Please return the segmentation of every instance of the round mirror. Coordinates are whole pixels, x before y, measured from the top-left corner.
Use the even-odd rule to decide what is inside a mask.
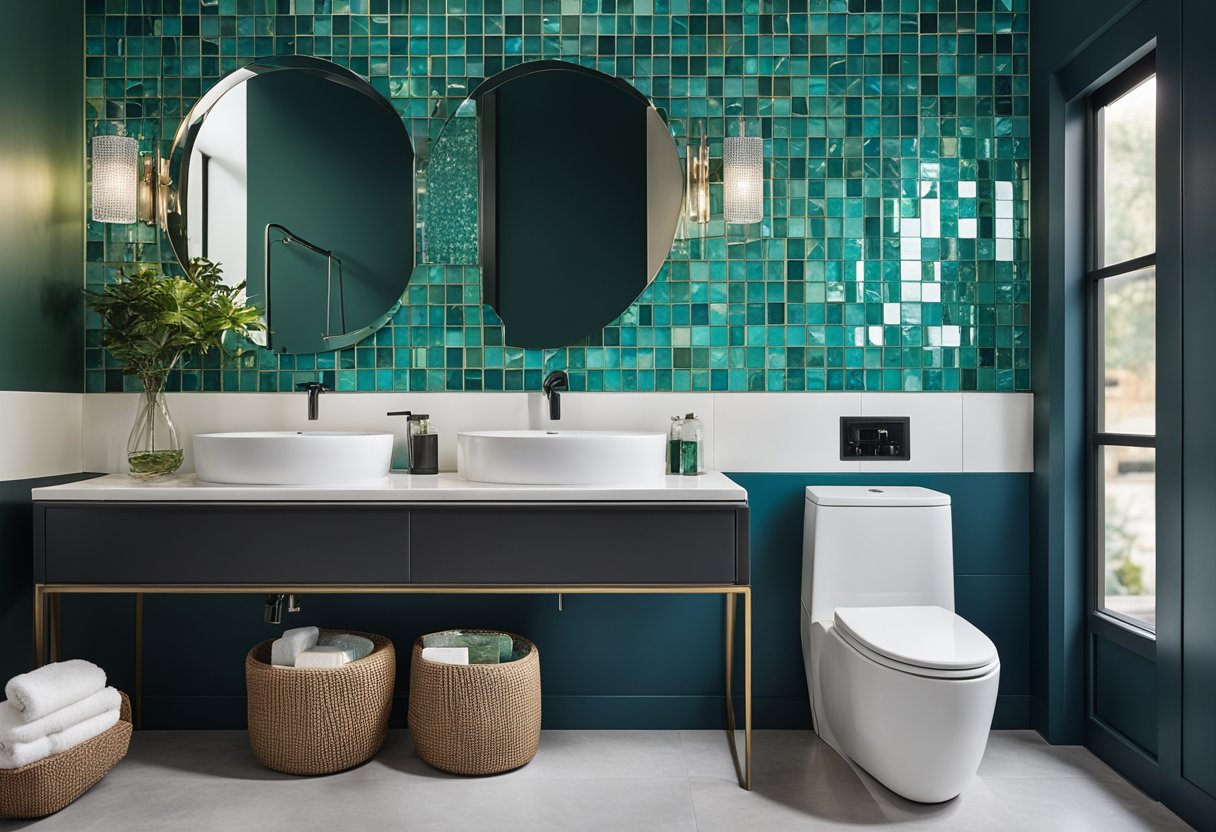
[[[247,280],[247,297],[264,311],[268,327],[265,346],[281,352],[310,353],[350,346],[387,321],[400,301],[414,263],[414,152],[401,116],[365,79],[334,63],[309,57],[286,56],[258,60],[222,78],[191,110],[177,131],[170,164],[174,187],[166,214],[166,226],[174,251],[183,265],[200,256],[221,264],[231,283]]]
[[[482,268],[483,299],[501,318],[507,346],[556,349],[592,336],[626,310],[658,273],[670,252],[678,226],[683,196],[683,173],[674,141],[665,122],[642,93],[623,80],[563,61],[538,61],[519,65],[485,80],[446,123],[429,157],[425,235],[429,262],[468,262],[472,240],[479,240],[477,260]]]

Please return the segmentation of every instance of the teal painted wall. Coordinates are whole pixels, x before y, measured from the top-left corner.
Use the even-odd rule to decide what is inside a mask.
[[[811,484],[890,485],[920,485],[951,494],[953,515],[956,610],[988,635],[997,646],[1002,665],[996,723],[1000,728],[1029,726],[1029,556],[1027,517],[1029,496],[1029,474],[852,475],[838,474],[740,474],[731,476],[748,490],[752,522],[752,583],[757,605],[755,625],[757,689],[780,694],[789,708],[803,704],[805,685],[798,632],[804,487]]]
[[[659,277],[619,319],[585,341],[556,351],[504,347],[502,326],[481,304],[480,276],[470,261],[428,263],[414,270],[402,309],[388,325],[354,349],[312,355],[249,354],[239,361],[192,364],[170,384],[186,390],[278,391],[328,372],[341,390],[537,390],[546,370],[567,369],[573,390],[1027,390],[1030,385],[1028,233],[1029,83],[1027,0],[794,0],[760,5],[734,0],[302,0],[261,4],[239,0],[146,0],[140,4],[86,0],[86,119],[120,121],[148,147],[171,137],[181,116],[222,75],[262,55],[299,53],[332,59],[367,77],[399,109],[419,150],[436,140],[445,119],[480,80],[520,62],[545,58],[576,62],[626,79],[651,98],[681,138],[704,121],[714,160],[722,159],[722,137],[744,117],[750,134],[764,136],[769,193],[763,225],[710,227],[708,236],[677,247]],[[131,260],[173,261],[163,237],[144,228],[89,226],[86,280],[96,287]],[[125,380],[101,350],[97,318],[89,315],[85,383],[88,391],[122,390]],[[720,216],[721,185],[712,196]]]
[[[1075,744],[1082,742],[1084,717],[1085,532],[1084,528],[1085,306],[1076,263],[1085,246],[1066,240],[1064,223],[1080,221],[1065,195],[1077,192],[1077,174],[1065,170],[1064,105],[1055,74],[1103,29],[1136,3],[1125,0],[1080,0],[1064,4],[1036,1],[1032,23],[1033,61],[1031,79],[1032,141],[1037,161],[1032,171],[1032,222],[1037,231],[1031,266],[1040,279],[1032,301],[1035,451],[1031,514],[1033,540],[1031,614],[1033,657],[1031,677],[1035,727],[1051,742]]]
[[[300,246],[277,244],[272,248],[272,325],[277,343],[301,345],[300,350],[325,348],[324,332],[342,333],[340,312],[344,309],[354,329],[384,318],[401,293],[392,275],[398,264],[413,258],[412,236],[399,232],[413,220],[414,165],[407,135],[393,112],[340,84],[287,72],[273,72],[244,83],[247,98],[246,147],[250,198],[247,204],[247,254],[250,297],[264,308],[265,253],[264,234],[268,223],[279,223],[311,243],[334,253],[342,268],[332,289],[327,285],[327,259]],[[356,150],[352,153],[350,133],[354,124],[363,125]],[[325,124],[317,125],[317,111],[326,113]],[[325,319],[331,303],[331,321]]]
[[[151,728],[242,727],[245,721],[243,657],[251,645],[288,627],[310,624],[368,630],[388,635],[403,650],[421,633],[452,627],[486,627],[512,630],[534,639],[541,652],[547,728],[713,728],[721,726],[724,611],[718,598],[679,596],[566,596],[562,613],[555,597],[451,596],[444,597],[306,596],[301,613],[286,617],[282,628],[262,624],[262,597],[148,596],[145,600],[145,726]],[[884,475],[743,474],[732,476],[748,489],[752,515],[752,577],[754,597],[754,681],[756,726],[768,728],[809,728],[809,712],[799,635],[799,586],[804,488],[811,483],[918,484],[941,490],[953,496],[957,609],[992,637],[1001,654],[1002,674],[996,721],[999,727],[1028,727],[1029,658],[1027,509],[1029,474]],[[91,657],[110,669],[118,685],[131,684],[131,597],[67,598],[63,604],[67,654]],[[407,685],[405,662],[400,665],[394,723],[401,724]]]
[[[1093,688],[1093,716],[1128,739],[1141,751],[1155,760],[1158,754],[1158,699],[1156,663],[1109,640],[1094,637],[1092,644]]]
[[[68,0],[45,0],[35,3],[5,3],[0,31],[0,354],[0,390],[69,392],[82,390],[82,325],[83,305],[80,260],[84,252],[84,136],[77,103],[82,91],[83,58],[81,51],[83,28],[79,4]]]
[[[1211,508],[1216,504],[1216,444],[1209,426],[1216,399],[1216,388],[1190,372],[1195,367],[1190,358],[1203,354],[1210,325],[1204,315],[1216,302],[1211,264],[1216,252],[1210,226],[1199,213],[1216,207],[1216,155],[1212,142],[1216,124],[1209,96],[1203,95],[1216,81],[1216,57],[1206,36],[1216,24],[1216,11],[1210,4],[1184,0],[1180,11],[1182,47],[1175,95],[1181,92],[1182,193],[1176,211],[1183,243],[1179,273],[1183,276],[1168,311],[1183,321],[1181,334],[1172,341],[1180,360],[1170,380],[1176,397],[1161,403],[1166,408],[1176,405],[1173,435],[1166,439],[1158,453],[1171,459],[1179,491],[1173,516],[1181,522],[1169,544],[1179,544],[1180,556],[1167,573],[1166,589],[1176,601],[1171,616],[1159,622],[1158,657],[1162,670],[1162,798],[1198,828],[1216,829],[1216,746],[1192,738],[1216,736],[1216,557],[1216,525]],[[1164,492],[1167,500],[1176,494]]]

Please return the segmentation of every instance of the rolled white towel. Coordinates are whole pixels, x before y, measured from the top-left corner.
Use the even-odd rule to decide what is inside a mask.
[[[94,664],[84,660],[74,659],[44,666],[28,673],[19,675],[11,679],[5,687],[5,694],[10,705],[23,714],[24,721],[34,721],[87,698],[106,687],[106,673]]]
[[[287,629],[281,637],[273,642],[271,650],[271,665],[286,666],[295,666],[298,655],[303,652],[316,646],[318,642],[319,630],[315,626]]]
[[[0,769],[20,768],[71,748],[97,736],[112,727],[119,721],[120,710],[116,708],[80,722],[64,730],[28,743],[18,743],[0,752]]]
[[[79,702],[60,709],[37,720],[25,721],[23,714],[12,707],[10,703],[0,703],[0,749],[7,749],[16,744],[33,742],[44,737],[63,731],[85,720],[120,707],[121,695],[112,687],[107,687]]]

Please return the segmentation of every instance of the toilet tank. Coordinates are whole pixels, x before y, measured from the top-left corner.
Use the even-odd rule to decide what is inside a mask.
[[[812,621],[830,623],[835,609],[844,606],[936,605],[953,611],[954,601],[950,495],[918,487],[856,486],[810,486],[806,490],[802,585],[802,601]]]

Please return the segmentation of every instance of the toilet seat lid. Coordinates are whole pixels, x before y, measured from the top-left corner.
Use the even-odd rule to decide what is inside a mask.
[[[937,606],[894,606],[890,607],[843,607],[835,609],[834,624],[862,645],[880,655],[913,667],[942,670],[968,670],[986,667],[996,661],[998,656],[995,646],[988,637],[973,625],[953,612]]]

